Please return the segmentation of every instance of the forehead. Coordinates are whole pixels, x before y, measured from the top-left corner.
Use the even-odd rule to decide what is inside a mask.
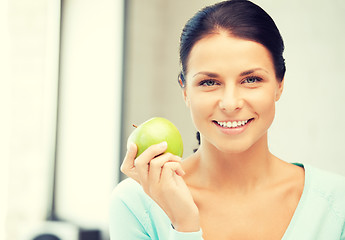
[[[221,32],[206,36],[194,44],[189,56],[188,63],[187,61],[188,74],[196,71],[213,71],[217,72],[222,71],[227,71],[231,72],[244,71],[247,69],[258,68],[258,67],[263,68],[270,73],[274,74],[274,68],[272,58],[270,53],[265,46],[256,42],[235,37],[223,32]]]

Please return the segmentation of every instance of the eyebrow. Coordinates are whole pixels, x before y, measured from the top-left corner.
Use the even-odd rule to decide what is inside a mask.
[[[240,76],[244,76],[249,75],[255,72],[255,71],[259,71],[259,70],[267,72],[265,69],[259,68],[253,68],[255,69],[251,69],[247,71],[242,72],[240,75]]]
[[[193,77],[197,76],[198,75],[205,75],[212,78],[216,78],[220,76],[219,75],[215,73],[210,72],[206,72],[202,71],[203,72],[199,72],[193,75]]]
[[[240,76],[244,76],[249,75],[257,71],[263,71],[268,72],[264,69],[260,68],[253,68],[255,69],[251,69],[240,73]],[[220,75],[216,73],[201,71],[203,72],[199,72],[193,75],[193,77],[194,77],[200,74],[203,75],[205,75],[212,78],[216,78],[220,76]]]

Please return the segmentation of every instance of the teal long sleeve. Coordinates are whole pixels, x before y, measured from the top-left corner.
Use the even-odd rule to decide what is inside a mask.
[[[318,169],[309,165],[295,164],[305,168],[305,183],[302,196],[291,221],[282,239],[283,240],[345,240],[345,177]],[[191,233],[184,233],[178,232],[171,227],[170,221],[164,212],[150,197],[145,194],[140,185],[131,179],[127,179],[118,184],[114,190],[111,198],[110,207],[110,225],[109,227],[111,240],[198,240],[202,240],[202,230]]]
[[[111,240],[181,240],[202,240],[202,231],[187,233],[178,232],[172,228],[170,220],[161,208],[148,196],[144,192],[138,183],[131,179],[127,179],[118,184],[118,185],[113,192],[110,205],[110,225],[109,227]]]

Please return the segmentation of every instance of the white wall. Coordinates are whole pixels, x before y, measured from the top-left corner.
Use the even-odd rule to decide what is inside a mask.
[[[280,29],[285,41],[286,49],[285,54],[287,69],[285,80],[285,89],[282,97],[277,106],[277,115],[271,131],[270,140],[271,150],[284,160],[291,162],[305,162],[335,172],[345,175],[345,151],[343,150],[345,125],[341,123],[345,116],[345,109],[343,105],[345,98],[343,91],[345,87],[345,77],[342,71],[345,65],[345,47],[343,43],[345,38],[345,17],[344,13],[345,7],[345,2],[340,0],[324,1],[319,0],[315,1],[308,0],[304,1],[277,1],[257,0],[272,16]]]

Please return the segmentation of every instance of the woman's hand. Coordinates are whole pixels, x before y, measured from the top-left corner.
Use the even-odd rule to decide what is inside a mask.
[[[198,209],[194,202],[190,192],[182,177],[185,174],[181,165],[181,158],[170,153],[164,153],[167,148],[167,142],[162,142],[162,143],[151,146],[135,159],[137,151],[137,146],[133,143],[129,144],[126,156],[121,166],[121,171],[125,174],[139,183],[145,192],[147,194],[161,207],[170,219],[172,224],[177,231],[186,232],[192,232],[199,231],[199,214]]]

